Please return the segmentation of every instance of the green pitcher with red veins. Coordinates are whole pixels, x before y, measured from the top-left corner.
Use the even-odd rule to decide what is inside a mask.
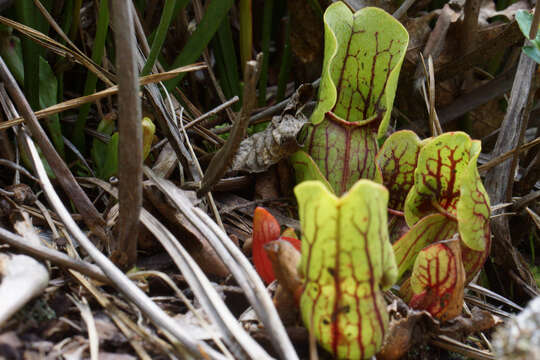
[[[388,191],[383,185],[364,179],[358,181],[348,192],[341,197],[334,196],[320,181],[306,181],[296,186],[295,193],[298,202],[300,223],[302,228],[301,257],[299,268],[300,275],[303,279],[304,290],[300,299],[300,308],[303,321],[306,326],[324,348],[340,359],[367,359],[379,351],[388,327],[389,319],[382,290],[386,290],[396,282],[398,272],[388,234],[387,215]]]
[[[422,141],[411,131],[398,131],[388,138],[376,158],[383,177],[383,183],[395,196],[391,196],[390,207],[397,211],[401,211],[410,229],[393,244],[399,276],[404,278],[400,292],[413,308],[427,310],[434,316],[444,321],[460,315],[463,302],[463,287],[469,283],[481,269],[489,253],[490,243],[490,201],[478,173],[477,162],[481,149],[480,141],[471,139],[465,132],[450,132]],[[403,276],[412,269],[409,277]]]
[[[405,28],[389,14],[380,8],[366,7],[353,14],[343,2],[337,2],[328,7],[324,15],[325,33],[325,49],[318,103],[310,119],[312,126],[308,128],[305,147],[292,156],[291,161],[296,172],[297,182],[308,180],[320,180],[335,193],[339,195],[347,191],[358,179],[370,179],[380,183],[382,179],[375,162],[378,146],[377,140],[386,133],[390,117],[400,70],[408,44],[409,37]]]

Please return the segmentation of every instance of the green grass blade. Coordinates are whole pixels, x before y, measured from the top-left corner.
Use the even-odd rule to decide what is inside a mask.
[[[24,74],[24,85],[25,95],[31,106],[35,110],[39,110],[39,64],[40,48],[35,42],[25,36],[21,41],[23,58]],[[36,9],[32,1],[33,0],[21,0],[15,2],[16,13],[19,21],[24,24],[33,28],[36,28]]]
[[[185,7],[189,2],[191,0],[177,0],[174,8],[172,17],[174,20]],[[156,36],[156,34],[158,30],[158,28],[157,28],[153,30],[147,38],[147,39],[149,43],[153,43]],[[162,55],[158,53],[158,59]],[[161,63],[161,58],[160,61]]]
[[[236,95],[241,97],[241,87],[238,66],[238,61],[235,49],[235,46],[229,21],[226,18],[222,23],[218,30],[217,37],[223,62],[224,72],[224,77],[223,81],[228,83],[231,92],[226,96],[231,97]],[[236,110],[238,110],[242,102],[239,102],[233,106]]]
[[[225,61],[220,42],[218,38],[214,38],[211,43],[212,45],[213,53],[215,58],[216,70],[217,76],[223,91],[226,98],[232,97],[233,91],[231,88],[231,84],[229,78],[227,69],[226,65],[229,62]]]
[[[109,21],[109,9],[108,0],[101,0],[99,9],[97,25],[96,26],[96,33],[93,46],[92,55],[92,59],[96,64],[100,65],[105,51],[105,43],[108,31]],[[84,129],[91,104],[89,103],[81,106],[75,125],[73,135],[73,142],[80,151],[84,153],[85,143],[85,138]],[[88,72],[85,84],[84,95],[89,95],[95,91],[97,82],[97,77],[93,72]]]
[[[70,31],[73,20],[73,15],[72,17],[74,2],[73,0],[69,0],[65,2],[64,9],[62,12],[63,22],[62,29],[66,34]]]
[[[173,63],[172,68],[174,68],[190,64],[196,61],[204,50],[216,32],[235,0],[218,0],[210,3],[205,14],[196,30],[189,39],[187,43],[182,50]],[[169,91],[173,89],[183,77],[185,74],[180,74],[179,76],[166,82],[166,87]]]
[[[52,69],[48,63],[43,57],[39,56],[38,58],[39,62],[39,99],[40,109],[48,107],[56,104],[58,100],[57,96],[58,92],[58,81]],[[46,124],[49,134],[54,145],[60,156],[64,157],[64,144],[60,120],[58,114],[55,114],[48,117],[47,118]]]
[[[149,74],[161,50],[167,34],[169,26],[173,17],[175,9],[179,6],[179,10],[183,9],[187,4],[189,0],[183,0],[179,1],[173,0],[166,0],[165,4],[157,31],[155,36],[152,42],[150,53],[144,67],[141,72],[141,77]]]
[[[82,4],[82,0],[75,0],[74,5],[72,8],[73,10],[73,19],[70,33],[69,34],[69,38],[73,41],[74,41],[77,35],[78,29],[79,31],[80,19],[80,12]]]
[[[318,0],[308,0],[309,3],[312,8],[319,17],[320,15],[320,19],[322,20],[324,16],[324,13]]]
[[[262,34],[262,43],[263,61],[261,70],[261,74],[259,82],[259,97],[258,101],[260,106],[266,105],[266,91],[268,79],[269,55],[269,49],[271,36],[272,24],[272,14],[274,6],[274,0],[266,0],[264,3],[263,15]]]
[[[287,84],[287,80],[289,79],[291,65],[292,55],[290,40],[290,16],[287,21],[286,30],[286,37],[285,44],[283,52],[282,62],[279,73],[278,80],[278,86],[276,98],[277,102],[282,101],[284,97]]]
[[[62,15],[62,24],[61,28],[65,34],[69,33],[73,19],[72,15],[74,2],[73,0],[69,0],[64,3],[64,7],[61,13]],[[62,102],[64,98],[63,96],[64,90],[64,68],[63,64],[68,61],[64,58],[60,58],[55,65],[55,73],[57,74],[58,84],[58,102]],[[65,44],[64,40],[60,38],[60,43]]]
[[[22,48],[22,54],[24,69],[24,86],[25,94],[31,106],[35,111],[56,104],[57,100],[58,84],[57,80],[49,65],[41,55],[44,51],[40,46],[28,38],[24,37],[21,42]],[[45,34],[48,33],[49,25],[46,20],[38,11],[32,0],[23,0],[15,2],[15,10],[20,22],[32,28]],[[55,147],[62,157],[64,154],[64,146],[60,123],[58,115],[53,115],[48,118],[47,125],[48,132]],[[41,2],[46,9],[50,10],[51,6],[51,0],[46,0]]]
[[[239,7],[240,35],[240,52],[241,64],[242,72],[244,68],[247,61],[251,60],[252,54],[252,0],[240,0]]]

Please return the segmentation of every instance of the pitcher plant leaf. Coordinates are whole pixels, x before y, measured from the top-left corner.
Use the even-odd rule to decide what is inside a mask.
[[[388,323],[388,316],[385,302],[380,291],[390,287],[396,280],[397,270],[387,231],[387,211],[388,191],[381,185],[368,180],[360,180],[341,198],[336,197],[321,182],[307,181],[295,187],[295,192],[299,206],[299,214],[302,227],[302,255],[300,265],[301,272],[304,276],[304,291],[300,300],[302,318],[305,324],[313,333],[323,347],[339,358],[368,358],[377,352],[381,345]]]
[[[394,133],[388,137],[379,151],[376,160],[378,166],[382,174],[383,184],[390,191],[389,208],[400,211],[403,211],[405,199],[407,195],[414,183],[414,172],[416,168],[421,145],[421,140],[415,133],[409,130],[402,130]]]

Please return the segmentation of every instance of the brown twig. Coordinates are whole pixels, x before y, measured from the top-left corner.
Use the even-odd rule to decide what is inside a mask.
[[[522,129],[527,126],[528,116],[527,105],[529,101],[529,94],[532,86],[536,63],[522,52],[516,73],[508,106],[493,152],[494,156],[499,156],[511,150],[517,150]],[[502,265],[504,272],[515,268],[521,279],[531,286],[535,288],[535,281],[527,266],[523,261],[518,251],[513,247],[509,225],[508,217],[500,216],[491,220],[491,226],[494,236],[492,253],[496,264]],[[508,179],[514,180],[514,168],[512,162],[507,160],[492,168],[486,175],[485,185],[492,203],[508,202],[509,187],[513,184]]]
[[[538,11],[536,6],[535,9],[529,35],[529,39],[535,39],[537,34],[540,21],[540,12]]]
[[[496,166],[500,164],[511,157],[516,153],[520,153],[529,149],[539,144],[540,144],[540,137],[533,140],[521,146],[522,147],[517,147],[498,156],[478,167],[479,172],[482,173],[487,171]]]
[[[479,360],[493,360],[495,359],[494,355],[488,352],[480,350],[444,335],[440,335],[430,340],[430,344],[432,344],[438,347],[454,352],[464,355],[472,359]]]
[[[101,240],[106,241],[107,236],[103,227],[104,222],[99,213],[75,179],[67,166],[58,154],[37,119],[25,97],[2,58],[0,58],[0,76],[4,82],[6,89],[14,101],[18,109],[22,114],[26,124],[28,126],[42,151],[44,156],[57,177],[59,183],[81,214],[86,224]]]
[[[400,19],[404,16],[409,8],[414,4],[415,0],[405,0],[401,5],[392,15],[395,18],[399,20]]]
[[[250,114],[256,103],[256,88],[262,56],[258,55],[257,61],[251,61],[247,63],[244,76],[245,81],[243,97],[243,105],[241,111],[234,124],[229,137],[225,144],[215,155],[212,159],[207,169],[201,182],[201,187],[197,194],[200,196],[210,191],[214,184],[222,178],[229,166],[231,161],[246,133],[249,124]]]
[[[42,33],[32,28],[7,18],[0,16],[0,23],[4,24],[17,30],[35,42],[55,53],[72,61],[78,62],[89,69],[88,70],[95,74],[98,78],[108,85],[110,86],[114,83],[110,79],[114,79],[114,75],[110,74],[94,62],[78,49],[71,49]]]
[[[524,196],[515,200],[514,205],[513,203],[513,208],[516,212],[520,210],[526,206],[531,202],[537,200],[540,196],[540,190],[536,190],[538,191],[531,192]]]
[[[225,109],[237,102],[240,98],[238,96],[234,96],[234,97],[202,115],[185,125],[186,130],[195,125],[199,123],[209,117],[216,114],[224,109]]]
[[[464,10],[464,20],[462,26],[462,35],[461,39],[463,46],[462,53],[463,55],[468,54],[471,50],[476,48],[476,43],[478,36],[478,19],[482,0],[466,0]]]
[[[498,75],[493,79],[456,98],[452,103],[438,110],[439,120],[443,125],[455,120],[464,115],[468,112],[475,109],[484,104],[494,99],[501,97],[511,89],[513,80],[515,75],[516,66],[512,66],[511,68]]]
[[[118,73],[119,131],[118,166],[119,190],[119,235],[115,248],[120,251],[121,257],[124,253],[126,258],[119,259],[120,264],[128,267],[135,264],[137,256],[137,245],[139,217],[142,205],[142,141],[141,104],[138,89],[137,47],[133,22],[132,9],[128,0],[118,0],[112,2],[113,18],[115,22],[115,42],[117,54],[123,54],[115,59]]]
[[[36,112],[35,113],[36,118],[40,119],[71,109],[76,108],[86,103],[95,102],[105,97],[117,94],[118,92],[118,86],[113,86],[90,95],[80,97],[56,104]],[[157,74],[153,74],[142,77],[139,80],[139,85],[142,86],[149,84],[168,80],[173,78],[183,72],[194,71],[206,68],[206,65],[199,63],[186,66],[171,70],[167,72]],[[23,123],[24,119],[20,117],[0,123],[0,131],[16,125]]]
[[[531,87],[528,94],[527,101],[523,110],[521,130],[520,131],[518,140],[515,148],[516,150],[512,156],[512,161],[509,172],[508,182],[506,190],[506,200],[511,202],[513,189],[514,177],[511,175],[514,174],[519,163],[519,158],[520,150],[522,146],[524,140],[528,122],[532,108],[535,96],[536,90],[536,71],[533,71],[532,76]]]
[[[106,283],[110,283],[110,281],[101,270],[99,267],[81,260],[75,259],[63,253],[44,246],[34,246],[19,235],[12,233],[0,227],[0,239],[4,242],[23,252],[39,259],[47,260],[62,267],[75,270],[96,280]]]
[[[534,148],[534,150],[529,151],[527,155],[524,160],[528,164],[524,172],[522,177],[517,185],[517,190],[522,194],[528,193],[534,186],[540,177],[540,146]],[[535,137],[536,139],[540,139],[540,127],[537,127]],[[537,116],[532,112],[531,112],[530,118],[533,119]]]

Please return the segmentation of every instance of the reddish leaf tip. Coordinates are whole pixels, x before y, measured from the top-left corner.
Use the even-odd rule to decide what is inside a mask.
[[[301,251],[301,241],[300,239],[284,236],[282,236],[279,238],[288,242],[293,245],[296,249],[296,250]]]
[[[252,245],[253,262],[258,273],[265,283],[271,283],[275,278],[271,263],[264,249],[264,245],[271,241],[277,240],[280,235],[280,226],[276,219],[265,209],[257,206],[254,213],[253,224],[253,247]]]

